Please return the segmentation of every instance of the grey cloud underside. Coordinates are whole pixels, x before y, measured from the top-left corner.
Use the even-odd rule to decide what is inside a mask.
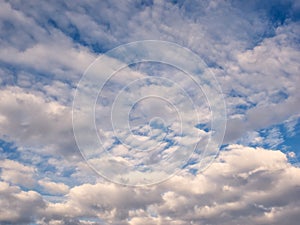
[[[85,69],[97,56],[114,47],[128,42],[149,39],[172,41],[189,48],[200,56],[215,74],[223,90],[228,110],[228,124],[224,144],[250,138],[260,144],[268,143],[276,149],[281,136],[275,128],[270,134],[270,138],[257,137],[255,131],[279,124],[294,126],[292,122],[299,118],[300,97],[299,93],[300,47],[299,1],[106,1],[18,1],[0,1],[0,85],[0,139],[15,144],[22,159],[3,160],[4,150],[1,148],[0,217],[0,224],[28,224],[32,222],[39,224],[100,224],[129,225],[150,224],[182,225],[191,224],[248,224],[297,225],[299,220],[300,170],[289,164],[284,154],[277,151],[250,148],[239,145],[230,145],[226,151],[222,152],[213,165],[202,174],[193,175],[185,170],[167,182],[159,185],[146,188],[128,188],[104,182],[98,177],[82,162],[72,133],[71,106],[76,85]],[[190,169],[197,169],[197,165],[190,165]]]
[[[227,148],[213,165],[202,174],[194,175],[185,174],[185,176],[179,175],[164,183],[150,187],[133,188],[121,186],[109,183],[83,184],[70,189],[63,202],[51,203],[35,191],[22,191],[17,187],[4,182],[0,183],[2,199],[1,203],[5,210],[0,212],[1,220],[16,224],[27,223],[35,218],[37,224],[53,224],[58,221],[62,224],[85,224],[83,218],[102,218],[108,224],[186,224],[192,222],[196,224],[279,224],[296,224],[299,219],[298,211],[300,207],[298,196],[300,192],[300,170],[288,164],[285,155],[278,151],[248,148],[238,145],[232,145]],[[16,202],[17,206],[6,203],[10,201]],[[35,207],[28,209],[30,203]],[[103,224],[99,222],[90,224]]]

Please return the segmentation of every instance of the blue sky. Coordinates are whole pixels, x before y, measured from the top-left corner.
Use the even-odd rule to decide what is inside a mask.
[[[300,90],[300,2],[296,0],[248,1],[200,1],[140,1],[34,1],[2,0],[0,4],[0,218],[0,224],[94,224],[132,225],[149,224],[179,225],[194,224],[244,224],[297,225],[299,220],[300,202],[299,196],[300,178]],[[116,67],[134,61],[137,57],[158,58],[157,62],[137,62],[120,69],[111,77],[107,77]],[[200,64],[194,65],[193,54],[197,55]],[[156,40],[158,44],[154,44],[143,40]]]

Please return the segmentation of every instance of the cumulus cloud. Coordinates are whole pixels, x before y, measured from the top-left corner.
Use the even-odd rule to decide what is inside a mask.
[[[0,105],[1,131],[1,138],[10,141],[14,141],[19,145],[25,147],[26,146],[41,152],[52,154],[58,153],[64,155],[77,155],[77,149],[73,137],[70,110],[65,106],[55,101],[47,100],[43,94],[37,92],[33,93],[29,93],[17,87],[9,87],[6,89],[2,89],[0,96],[1,101]],[[65,138],[58,138],[63,136]]]
[[[66,184],[62,183],[58,183],[51,181],[47,179],[43,179],[38,182],[44,189],[44,190],[50,194],[54,194],[52,195],[59,194],[66,194],[68,192],[69,188]]]
[[[35,182],[34,176],[35,170],[34,168],[30,166],[26,166],[16,161],[15,161],[7,159],[0,161],[1,167],[1,171],[0,175],[1,179],[7,182],[23,186],[23,187],[27,187],[32,188],[34,186]]]
[[[229,112],[231,115],[228,125],[226,140],[234,140],[240,137],[248,131],[258,130],[269,127],[276,124],[282,124],[299,117],[299,93],[296,87],[299,82],[298,70],[300,65],[297,59],[299,56],[299,49],[294,47],[299,31],[299,24],[291,24],[277,28],[275,36],[264,40],[260,45],[251,50],[246,51],[237,55],[238,64],[227,67],[231,77],[236,77],[236,82],[230,81],[231,85],[227,86],[227,84],[223,85],[228,95]]]
[[[1,198],[0,202],[1,206],[0,213],[0,219],[1,223],[6,224],[27,224],[34,220],[40,210],[41,210],[45,207],[45,203],[41,195],[34,191],[23,191],[17,186],[13,186],[7,183],[0,181],[0,194]]]
[[[299,216],[296,210],[300,208],[298,196],[300,191],[300,170],[290,165],[285,155],[279,151],[274,151],[261,148],[252,148],[239,145],[229,145],[226,150],[221,152],[217,160],[204,172],[193,175],[184,171],[165,182],[158,185],[132,188],[105,182],[92,184],[84,184],[71,188],[66,195],[65,201],[55,203],[44,200],[36,192],[24,192],[14,186],[10,186],[6,183],[2,183],[3,191],[16,193],[28,196],[19,203],[21,207],[31,201],[37,201],[36,207],[30,209],[29,215],[36,215],[41,224],[68,224],[68,221],[72,221],[76,224],[85,224],[84,220],[80,223],[80,218],[84,216],[88,220],[102,220],[110,224],[195,224],[200,223],[211,224],[297,224]],[[23,221],[22,209],[13,213],[7,213],[4,221]],[[55,185],[48,181],[42,181],[41,184],[50,185]],[[2,207],[6,204],[4,200]]]

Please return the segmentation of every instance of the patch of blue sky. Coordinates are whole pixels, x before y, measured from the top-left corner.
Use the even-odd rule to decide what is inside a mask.
[[[150,127],[153,129],[157,129],[162,131],[163,132],[167,132],[169,130],[168,127],[166,127],[163,121],[159,119],[155,118],[149,122]]]
[[[221,144],[220,147],[221,152],[222,150],[226,150],[228,148],[229,144]]]
[[[279,103],[285,100],[289,97],[289,94],[286,92],[282,90],[279,90],[279,91],[271,95],[270,98],[273,103]]]
[[[234,108],[232,108],[234,114],[244,114],[250,109],[256,106],[257,104],[252,102],[248,100],[246,95],[245,94],[238,91],[234,89],[232,89],[228,92],[227,96],[230,98],[244,99],[244,103],[242,103],[234,105]]]
[[[134,129],[132,130],[132,134],[140,136],[149,137],[150,130],[145,130],[147,131],[143,130],[141,132],[141,130],[139,127],[138,129]]]
[[[33,166],[34,165],[37,169],[38,167],[38,172],[42,174],[46,174],[50,172],[53,173],[57,172],[57,170],[55,166],[50,164],[50,163],[47,161],[53,157],[47,156],[41,156],[43,157],[39,157],[39,161],[35,162],[31,162]],[[32,157],[34,157],[33,155],[32,153]],[[28,161],[31,159],[27,159]]]
[[[293,127],[293,132],[292,132],[288,130],[284,123],[283,124],[275,125],[269,127],[258,131],[259,136],[262,138],[260,142],[254,142],[247,144],[251,147],[262,147],[266,149],[280,150],[281,151],[286,154],[287,154],[289,161],[293,164],[298,164],[300,159],[300,121],[298,118],[298,121],[294,128]]]
[[[206,132],[209,132],[211,128],[210,129],[210,124],[206,123],[198,123],[200,124],[196,124],[195,127],[200,130],[202,130]]]
[[[288,0],[262,1],[258,0],[250,1],[243,1],[235,0],[231,2],[233,7],[239,8],[243,13],[243,16],[249,16],[253,15],[253,18],[261,17],[260,18],[261,21],[265,21],[266,25],[261,30],[256,27],[257,31],[253,30],[249,44],[248,49],[252,49],[257,46],[263,41],[267,38],[274,37],[276,34],[276,29],[281,26],[290,22],[298,21],[300,18],[300,7],[296,8],[293,4],[293,1]],[[253,13],[253,12],[255,12],[255,17]]]
[[[20,76],[20,74],[26,74],[26,76],[30,76],[30,80],[31,84],[30,88],[34,88],[32,89],[39,87],[35,84],[39,83],[43,85],[49,84],[53,82],[55,80],[59,80],[65,83],[66,84],[71,84],[70,80],[64,79],[62,79],[57,76],[50,71],[49,72],[45,71],[42,71],[38,69],[33,68],[31,65],[16,65],[13,63],[9,63],[1,61],[0,62],[0,67],[10,74],[10,76],[4,77],[3,81],[1,85],[1,86],[8,85],[14,85],[18,86],[18,80]]]
[[[122,143],[119,138],[118,138],[114,136],[113,139],[114,140],[113,145],[118,145],[122,144]]]
[[[233,97],[245,97],[246,95],[240,92],[239,92],[235,89],[231,89],[228,94],[228,96]]]
[[[290,158],[293,160],[297,159],[299,162],[300,158],[300,120],[299,118],[293,130],[293,132],[291,132],[288,130],[282,125],[281,124],[281,128],[284,132],[283,133],[283,137],[284,141],[279,145],[279,148],[283,149],[287,152],[292,152],[296,155]],[[290,156],[292,156],[291,154]]]
[[[70,167],[72,168],[63,168],[65,169],[61,172],[61,176],[64,177],[71,177],[72,173],[73,175],[76,170],[76,168],[74,167]]]
[[[171,138],[169,138],[165,137],[163,141],[166,143],[167,143],[165,147],[164,148],[165,151],[167,149],[178,144],[177,141]]]
[[[181,167],[184,168],[185,168],[191,165],[195,165],[199,163],[199,159],[195,158],[191,158]]]
[[[66,25],[62,25],[58,22],[51,18],[49,18],[47,22],[47,25],[59,30],[63,33],[68,37],[70,37],[73,41],[75,43],[79,44],[88,48],[93,52],[99,54],[104,53],[111,49],[112,46],[105,40],[97,39],[93,40],[87,37],[84,36],[88,36],[82,32],[76,25],[70,22]],[[110,28],[109,22],[106,26],[108,31]]]
[[[254,10],[257,12],[263,12],[265,16],[264,19],[268,20],[272,23],[270,23],[270,28],[273,24],[273,26],[278,26],[283,24],[287,19],[294,18],[295,10],[296,10],[293,6],[293,1],[287,0],[281,0],[269,1],[265,0],[261,1],[260,0],[248,1],[243,1],[235,0],[231,2],[234,6],[244,10],[245,12]]]
[[[294,17],[293,9],[293,5],[291,1],[277,1],[280,3],[278,4],[271,5],[271,6],[268,11],[270,20],[275,27],[279,26],[284,24],[286,20],[295,18]]]
[[[49,25],[56,29],[57,29],[64,33],[65,35],[70,37],[75,43],[79,43],[84,46],[87,46],[87,43],[81,39],[80,32],[76,25],[69,23],[67,27],[66,28],[62,28],[54,19],[50,18],[49,18],[47,22],[48,24]]]
[[[285,136],[284,142],[282,144],[283,146],[287,146],[289,150],[290,149],[294,149],[292,150],[297,151],[300,153],[300,134],[299,129],[296,133],[295,135],[291,136]],[[298,130],[299,128],[300,127],[298,124]]]
[[[71,176],[77,172],[75,171],[77,171],[75,167],[70,167],[66,166],[61,170],[55,167],[50,165],[49,166],[45,165],[49,162],[47,160],[43,160],[43,164],[40,164],[36,166],[37,172],[37,177],[41,180],[46,178],[54,182],[63,183],[69,186],[69,187],[73,187],[75,186],[83,183],[84,182],[79,179],[75,179],[77,178]],[[51,195],[49,192],[45,191],[41,187],[37,186],[36,189],[39,193],[44,194]],[[53,195],[57,195],[55,194],[54,194]]]
[[[150,172],[153,172],[153,168],[149,167],[146,167],[148,166],[144,163],[140,163],[135,165],[134,166],[135,170],[139,170],[137,171],[144,173]]]
[[[267,137],[268,133],[273,129],[277,129],[280,134],[282,138],[282,141],[275,147],[280,147],[284,150],[285,149],[295,149],[300,148],[300,138],[299,140],[300,135],[299,128],[300,128],[300,124],[298,123],[294,129],[295,129],[295,132],[293,134],[287,130],[287,129],[284,124],[276,125],[271,127],[267,129],[264,129],[260,131],[260,135],[263,137]],[[271,147],[270,144],[265,144],[264,147]]]
[[[247,112],[248,110],[254,107],[255,107],[256,104],[248,103],[250,104],[239,104],[235,106],[234,111],[235,114],[243,114]]]
[[[2,160],[7,159],[15,161],[20,163],[24,165],[33,167],[36,169],[35,178],[41,179],[48,178],[56,182],[63,182],[69,186],[73,186],[78,185],[79,181],[75,179],[70,179],[71,177],[76,171],[75,165],[70,167],[66,166],[60,171],[58,169],[54,164],[49,163],[49,159],[53,159],[53,156],[41,155],[32,151],[28,149],[23,149],[21,150],[16,147],[14,143],[5,141],[0,139],[0,159]],[[43,192],[43,189],[36,185],[34,189],[35,190],[42,194],[47,192]],[[22,190],[28,191],[33,188],[27,188],[22,186]]]
[[[17,146],[12,142],[8,142],[4,140],[0,139],[0,149],[1,153],[0,155],[0,159],[7,159],[14,160],[19,159],[21,155],[19,151],[18,150]]]

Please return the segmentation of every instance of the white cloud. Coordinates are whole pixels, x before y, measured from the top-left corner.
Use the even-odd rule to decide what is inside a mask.
[[[73,156],[78,154],[72,132],[71,116],[69,108],[59,103],[52,100],[48,100],[41,92],[37,92],[29,93],[26,91],[17,87],[9,87],[0,91],[0,107],[1,123],[0,134],[2,139],[13,141],[18,145],[24,147],[29,147],[34,150],[42,152],[45,154],[54,154],[58,153],[66,156],[69,155]]]
[[[25,69],[30,71],[35,70],[44,73],[53,75],[58,79],[60,79],[72,81],[77,78],[83,73],[85,68],[96,58],[88,49],[76,44],[68,37],[64,35],[61,31],[47,27],[43,27],[36,21],[25,13],[20,10],[17,10],[7,2],[2,2],[1,5],[1,23],[4,28],[6,36],[1,36],[1,42],[2,50],[0,54],[0,61],[13,65],[17,68]]]
[[[275,146],[282,141],[282,135],[275,129],[266,137],[259,136],[258,130],[289,121],[297,121],[300,109],[299,94],[299,23],[296,18],[300,7],[298,1],[271,1],[263,4],[259,1],[244,2],[230,1],[180,1],[176,3],[156,0],[142,3],[113,1],[63,2],[29,1],[27,5],[19,1],[2,2],[0,8],[1,33],[0,38],[1,54],[0,89],[0,137],[6,141],[14,141],[23,157],[30,157],[27,148],[42,156],[60,153],[68,159],[50,158],[47,162],[56,169],[50,179],[39,180],[39,184],[50,194],[60,195],[60,202],[47,202],[36,191],[25,191],[15,185],[29,188],[36,182],[33,168],[11,160],[1,160],[1,166],[0,201],[0,223],[28,224],[31,220],[41,224],[100,224],[92,219],[101,218],[112,224],[186,224],[191,222],[205,224],[263,224],[282,225],[299,224],[299,168],[291,167],[283,153],[259,148],[255,149],[239,145],[230,145],[210,168],[201,174],[191,175],[186,171],[159,185],[141,188],[129,188],[107,183],[91,174],[85,164],[77,162],[79,158],[72,131],[70,107],[75,85],[83,71],[95,57],[95,52],[102,52],[123,43],[144,39],[158,39],[176,42],[193,50],[209,64],[220,82],[226,96],[230,118],[227,131],[227,141],[249,144],[267,144]],[[179,74],[171,73],[167,76],[187,88],[191,84]],[[130,78],[139,77],[138,73],[131,73],[116,80],[118,85],[123,84]],[[271,13],[276,13],[278,6],[286,18],[282,25]],[[66,168],[72,166],[74,171],[70,178],[62,177]],[[113,150],[120,155],[129,153],[120,146],[114,146]],[[184,118],[193,120],[195,114],[185,111]],[[287,127],[292,135],[296,123],[288,123]],[[209,112],[203,110],[203,122],[209,120]],[[111,133],[107,132],[107,146],[112,144]],[[177,95],[172,90],[168,89],[166,95]],[[188,167],[196,170],[200,165],[194,164]],[[79,217],[90,217],[90,222],[84,221]],[[101,115],[100,122],[110,118]],[[91,136],[85,135],[85,139],[88,144]],[[181,142],[190,142],[188,135]],[[69,182],[72,188],[61,182]],[[111,89],[108,98],[115,91]],[[183,109],[186,102],[182,101]]]
[[[70,189],[64,202],[58,203],[48,203],[46,208],[38,213],[43,219],[44,223],[70,221],[77,221],[82,216],[89,218],[99,218],[111,224],[163,224],[181,224],[194,223],[217,224],[270,224],[274,225],[285,224],[296,224],[299,217],[296,209],[300,207],[298,199],[300,180],[300,169],[289,164],[285,155],[279,151],[275,151],[258,148],[252,148],[239,145],[230,145],[209,168],[202,173],[192,175],[184,171],[165,182],[158,185],[145,187],[133,188],[108,183],[84,184]]]
[[[22,67],[27,66],[46,72],[52,71],[56,75],[55,79],[77,80],[78,76],[95,57],[88,49],[79,46],[72,42],[84,43],[89,47],[96,46],[106,48],[114,47],[118,44],[143,39],[160,39],[174,41],[190,48],[196,52],[208,62],[220,65],[223,69],[216,69],[216,75],[220,74],[220,79],[223,90],[228,91],[229,87],[242,92],[247,98],[237,98],[232,101],[228,95],[229,111],[234,111],[237,103],[255,104],[259,103],[255,109],[249,110],[247,117],[251,122],[241,120],[242,126],[236,127],[235,121],[230,121],[229,129],[237,130],[237,135],[232,131],[228,131],[227,139],[232,140],[239,137],[247,131],[278,123],[292,116],[289,112],[297,110],[298,98],[290,93],[293,83],[298,83],[297,78],[299,51],[294,47],[299,29],[297,24],[292,21],[273,30],[268,20],[269,9],[276,6],[276,2],[267,4],[265,10],[259,2],[243,5],[236,2],[194,2],[192,7],[186,2],[175,4],[168,2],[155,1],[151,3],[142,5],[136,4],[122,4],[113,1],[109,8],[106,2],[98,3],[102,13],[98,13],[92,3],[74,5],[70,3],[63,5],[56,3],[31,4],[38,6],[39,10],[34,7],[22,6],[17,2],[2,3],[6,10],[3,16],[14,24],[23,24],[24,29],[20,29],[20,36],[29,35],[28,29],[34,31],[34,38],[25,41],[20,39],[18,44],[4,43],[7,54],[1,58],[5,63],[13,63]],[[287,88],[290,98],[285,102],[272,105],[273,97],[279,90]],[[66,13],[59,13],[53,20],[51,15],[56,14],[55,10]],[[129,26],[120,26],[123,21],[127,21]],[[297,10],[297,4],[293,3],[292,11]],[[49,94],[56,93],[48,86]],[[23,42],[28,47],[18,47]],[[278,108],[285,108],[289,110],[278,111]],[[265,34],[272,37],[263,39]],[[223,75],[231,75],[226,77],[223,83]],[[286,79],[285,74],[293,75]],[[267,115],[271,110],[274,115]],[[256,59],[256,64],[250,61]],[[117,13],[110,13],[112,9]],[[257,11],[256,7],[262,9]]]
[[[1,160],[0,162],[1,168],[0,166],[1,171],[0,175],[1,179],[7,182],[14,184],[20,185],[24,187],[27,187],[32,188],[36,182],[34,178],[35,170],[36,169],[30,166],[26,166],[16,161],[5,159],[6,160]]]
[[[38,193],[34,191],[22,191],[19,187],[15,186],[11,186],[5,182],[0,182],[0,206],[1,204],[0,211],[0,222],[4,224],[27,224],[31,222],[45,206],[45,202],[43,200],[42,196]]]
[[[43,179],[38,182],[44,189],[47,193],[54,195],[66,194],[68,192],[69,188],[66,184],[62,183],[59,183],[51,181],[47,179]]]
[[[259,46],[241,53],[237,54],[237,62],[230,64],[227,70],[231,77],[222,84],[228,99],[229,107],[229,112],[232,118],[228,122],[226,141],[235,140],[249,131],[257,130],[269,127],[276,124],[282,124],[289,120],[294,119],[299,117],[299,93],[296,88],[295,84],[299,83],[298,71],[300,66],[299,61],[300,54],[298,49],[294,48],[296,35],[299,31],[299,24],[293,23],[277,28],[275,37],[266,38]],[[234,107],[241,105],[246,108],[238,118],[234,115],[240,110]],[[240,96],[229,96],[232,89]],[[237,71],[233,70],[233,67],[237,67]]]

